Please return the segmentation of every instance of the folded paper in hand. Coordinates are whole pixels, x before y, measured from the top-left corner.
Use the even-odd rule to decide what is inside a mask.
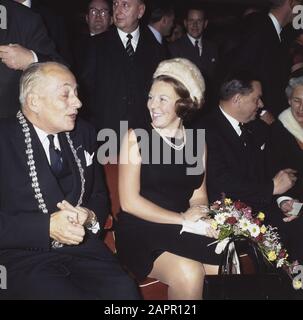
[[[211,228],[210,224],[202,220],[199,220],[195,222],[184,220],[182,226],[183,224],[182,230],[181,228],[180,234],[184,233],[182,232],[187,232],[196,234],[201,235],[207,235],[207,231],[210,227]]]
[[[293,204],[293,208],[289,213],[288,211],[288,215],[297,216],[299,213],[302,207],[303,203],[294,202]]]

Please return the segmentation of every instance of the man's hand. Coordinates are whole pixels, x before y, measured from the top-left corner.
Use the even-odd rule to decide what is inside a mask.
[[[297,177],[295,175],[296,171],[292,169],[286,169],[282,170],[275,176],[273,180],[274,184],[274,188],[273,195],[277,195],[282,194],[289,190],[295,183],[297,179]]]
[[[51,214],[50,222],[50,237],[55,240],[63,244],[70,245],[77,245],[82,242],[85,234],[85,230],[83,226],[75,222],[77,219],[77,214],[68,210],[61,210]]]
[[[68,201],[64,200],[62,202],[57,204],[57,207],[62,210],[67,210],[73,212],[77,215],[77,219],[73,222],[80,224],[82,226],[91,221],[95,215],[93,211],[89,209],[83,207],[77,206],[75,207],[71,205]]]
[[[27,68],[30,64],[34,62],[34,57],[33,53],[29,50],[23,47],[18,44],[10,44],[8,45],[4,45],[0,46],[0,58],[2,62],[3,63],[9,68],[16,70],[23,70]]]
[[[293,209],[293,205],[295,202],[299,202],[298,200],[294,199],[290,200],[286,200],[281,203],[280,207],[283,213],[286,217],[284,218],[283,219],[284,222],[290,222],[298,218],[298,215],[289,215],[288,213],[292,211]]]
[[[267,110],[261,117],[260,115],[260,119],[266,123],[266,124],[271,125],[275,120],[274,116],[269,112]]]

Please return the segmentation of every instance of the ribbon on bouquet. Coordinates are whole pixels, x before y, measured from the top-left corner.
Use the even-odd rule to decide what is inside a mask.
[[[236,253],[234,242],[233,242],[229,244],[228,257],[231,255],[232,255],[232,259],[234,274],[239,274],[241,273],[240,266],[239,258],[237,252]],[[215,253],[218,254],[222,254],[230,240],[230,238],[228,237],[222,240],[217,240],[213,242],[208,244],[208,247],[212,245],[217,244],[215,249]]]

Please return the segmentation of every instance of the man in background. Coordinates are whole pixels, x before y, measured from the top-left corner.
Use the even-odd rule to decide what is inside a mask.
[[[3,118],[15,115],[19,107],[19,103],[18,99],[19,93],[19,81],[22,71],[33,62],[42,62],[51,60],[62,61],[62,59],[55,50],[55,45],[48,36],[47,31],[40,16],[32,11],[28,8],[14,1],[6,0],[0,0],[0,4],[4,6],[7,12],[7,29],[0,28],[0,97],[1,104],[0,109],[0,118]]]

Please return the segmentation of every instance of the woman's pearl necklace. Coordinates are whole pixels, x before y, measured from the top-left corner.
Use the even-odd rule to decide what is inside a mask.
[[[166,136],[162,134],[161,129],[160,129],[156,127],[152,124],[152,126],[155,130],[169,146],[174,149],[178,151],[182,150],[184,147],[186,143],[186,132],[184,126],[182,125],[183,140],[182,144],[178,145],[175,144],[171,142],[171,140],[166,137]]]

